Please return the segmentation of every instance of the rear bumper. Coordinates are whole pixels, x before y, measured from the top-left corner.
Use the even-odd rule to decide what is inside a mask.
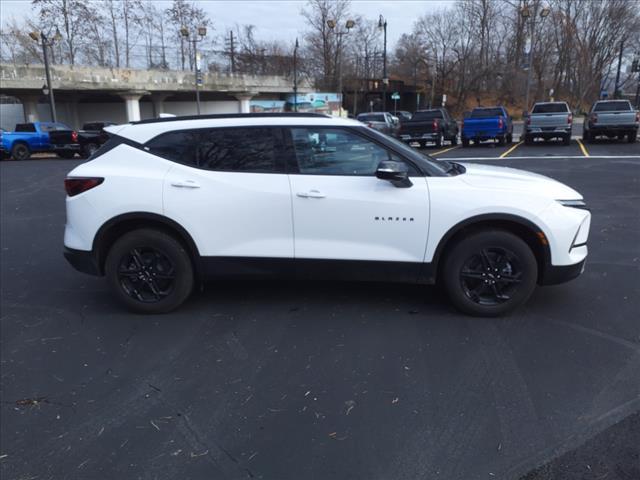
[[[439,135],[438,133],[427,133],[417,134],[419,133],[403,134],[402,133],[398,135],[398,138],[405,142],[431,141],[434,141],[438,139]]]
[[[586,258],[580,262],[572,265],[560,266],[556,266],[549,264],[545,266],[540,279],[540,285],[554,285],[564,283],[576,278],[584,272],[586,260]]]
[[[102,275],[98,266],[95,256],[92,251],[86,251],[73,249],[66,247],[64,247],[63,253],[66,260],[70,263],[72,267],[80,272],[96,276],[100,276]]]
[[[616,133],[625,134],[628,132],[634,132],[638,131],[638,125],[609,125],[605,126],[597,126],[587,127],[585,130],[590,133],[596,135],[605,135],[611,133]]]
[[[525,134],[533,138],[542,138],[547,139],[564,137],[571,134],[573,128],[569,126],[555,127],[537,127],[527,127],[525,130]]]
[[[54,151],[72,151],[79,152],[80,150],[80,144],[76,143],[72,144],[55,144],[57,145],[52,144],[51,146],[51,150]]]
[[[498,131],[494,132],[480,132],[482,133],[474,132],[463,132],[462,137],[469,140],[480,141],[494,139],[508,135],[508,132],[504,131]]]

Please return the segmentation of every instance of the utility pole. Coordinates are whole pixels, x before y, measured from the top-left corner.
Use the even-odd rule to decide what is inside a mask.
[[[355,26],[355,22],[351,19],[347,20],[345,26],[346,30],[339,31],[335,20],[328,19],[326,23],[330,30],[336,34],[338,40],[337,43],[337,67],[336,65],[338,76],[338,93],[340,96],[340,115],[342,115],[343,105],[342,78],[342,37],[349,33],[350,29]]]
[[[618,99],[621,95],[620,88],[620,83],[621,67],[623,55],[624,47],[624,39],[622,39],[620,43],[620,49],[619,54],[617,71],[615,85],[614,94],[614,98]]]
[[[51,118],[53,122],[57,122],[57,116],[56,112],[54,94],[50,71],[50,67],[48,59],[48,48],[53,46],[55,42],[60,41],[62,37],[57,27],[53,39],[48,39],[44,32],[30,32],[29,34],[30,38],[37,42],[39,42],[43,51],[43,57],[45,69],[46,81],[47,82],[46,89],[43,89],[43,93],[48,96],[50,108]]]
[[[293,58],[293,62],[294,84],[294,111],[297,112],[298,110],[298,101],[297,103],[298,98],[297,75],[297,54],[299,46],[298,38],[296,38],[294,49]]]
[[[378,28],[383,29],[384,33],[383,66],[383,79],[382,77],[383,85],[383,103],[382,110],[386,112],[386,103],[387,91],[389,80],[387,77],[387,22],[385,18],[380,14],[379,19]]]

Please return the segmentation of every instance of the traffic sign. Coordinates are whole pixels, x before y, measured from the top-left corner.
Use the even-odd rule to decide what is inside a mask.
[[[394,92],[391,97],[392,100],[399,100],[400,98],[400,94],[398,92]]]

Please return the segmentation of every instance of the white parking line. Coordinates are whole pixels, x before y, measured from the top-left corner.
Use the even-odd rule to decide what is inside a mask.
[[[518,160],[541,159],[580,159],[585,160],[586,158],[593,159],[640,159],[640,155],[590,155],[588,158],[581,155],[577,156],[572,156],[552,155],[550,156],[511,156],[503,158],[497,157],[441,157],[447,160],[457,161],[474,160]]]

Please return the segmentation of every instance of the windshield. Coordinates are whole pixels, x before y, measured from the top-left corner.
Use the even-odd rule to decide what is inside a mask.
[[[358,115],[357,119],[360,121],[369,122],[385,122],[385,118],[383,114],[360,114],[362,115]]]
[[[611,101],[609,102],[600,102],[596,104],[593,111],[595,112],[614,111],[631,111],[631,104],[627,101]]]
[[[533,109],[531,113],[568,113],[568,108],[567,104],[563,103],[546,103],[542,104],[536,104]]]
[[[421,111],[415,112],[415,113],[412,119],[415,120],[423,120],[442,119],[443,117],[442,112],[438,110],[432,110],[430,111]]]

